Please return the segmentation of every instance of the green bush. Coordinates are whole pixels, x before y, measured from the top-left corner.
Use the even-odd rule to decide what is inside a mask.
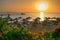
[[[9,22],[8,18],[0,18],[0,40],[60,40],[60,28],[56,30],[53,31],[53,30],[49,32],[47,32],[47,31],[42,34],[41,32],[39,33],[37,33],[37,35],[33,33],[32,33],[25,29],[24,25],[18,24],[19,25],[15,25],[11,27],[10,26],[9,24],[8,26],[8,20]],[[32,34],[33,34],[33,35],[32,36]],[[35,35],[36,35],[36,36],[35,37]]]

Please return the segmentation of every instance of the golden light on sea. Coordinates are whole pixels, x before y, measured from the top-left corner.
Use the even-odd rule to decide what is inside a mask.
[[[40,12],[40,16],[41,20],[39,21],[43,21],[44,19],[44,12]]]
[[[40,16],[42,22],[44,19],[44,11],[48,8],[47,3],[43,2],[39,2],[37,5],[37,9],[40,10]]]

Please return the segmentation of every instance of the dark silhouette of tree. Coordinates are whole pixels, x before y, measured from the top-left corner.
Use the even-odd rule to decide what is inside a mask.
[[[19,20],[23,18],[21,17],[16,18]]]
[[[34,20],[33,25],[33,27],[36,27],[39,23],[40,25],[40,18],[38,17]]]
[[[27,17],[26,20],[30,20],[31,18],[32,17]]]
[[[13,19],[16,21],[18,21],[18,18]]]
[[[7,16],[8,20],[9,19],[11,18],[9,13]]]

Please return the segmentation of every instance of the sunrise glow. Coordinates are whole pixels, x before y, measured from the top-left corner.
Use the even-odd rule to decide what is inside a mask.
[[[40,2],[37,4],[37,8],[42,11],[47,9],[47,4],[44,2]]]

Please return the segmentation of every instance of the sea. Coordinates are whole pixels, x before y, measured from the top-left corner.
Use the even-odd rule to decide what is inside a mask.
[[[37,18],[35,17],[40,17],[41,12],[0,12],[0,16],[4,17],[3,18],[8,16],[9,13],[10,17],[14,19],[15,18],[22,17],[22,19],[26,18],[27,17],[31,17],[33,19]],[[28,28],[29,31],[34,32],[47,31],[52,30],[56,25],[53,26],[52,23],[50,27],[50,25],[46,26],[42,26],[42,24],[40,28],[40,26],[36,27],[32,27],[30,26],[25,28]],[[60,17],[60,12],[43,12],[43,16],[46,17]]]
[[[3,18],[8,16],[9,13],[10,17],[14,19],[15,18],[22,17],[23,19],[27,17],[31,17],[33,19],[37,17],[40,17],[40,12],[0,12],[0,18],[2,15]],[[60,12],[43,12],[43,16],[46,17],[60,17]]]

